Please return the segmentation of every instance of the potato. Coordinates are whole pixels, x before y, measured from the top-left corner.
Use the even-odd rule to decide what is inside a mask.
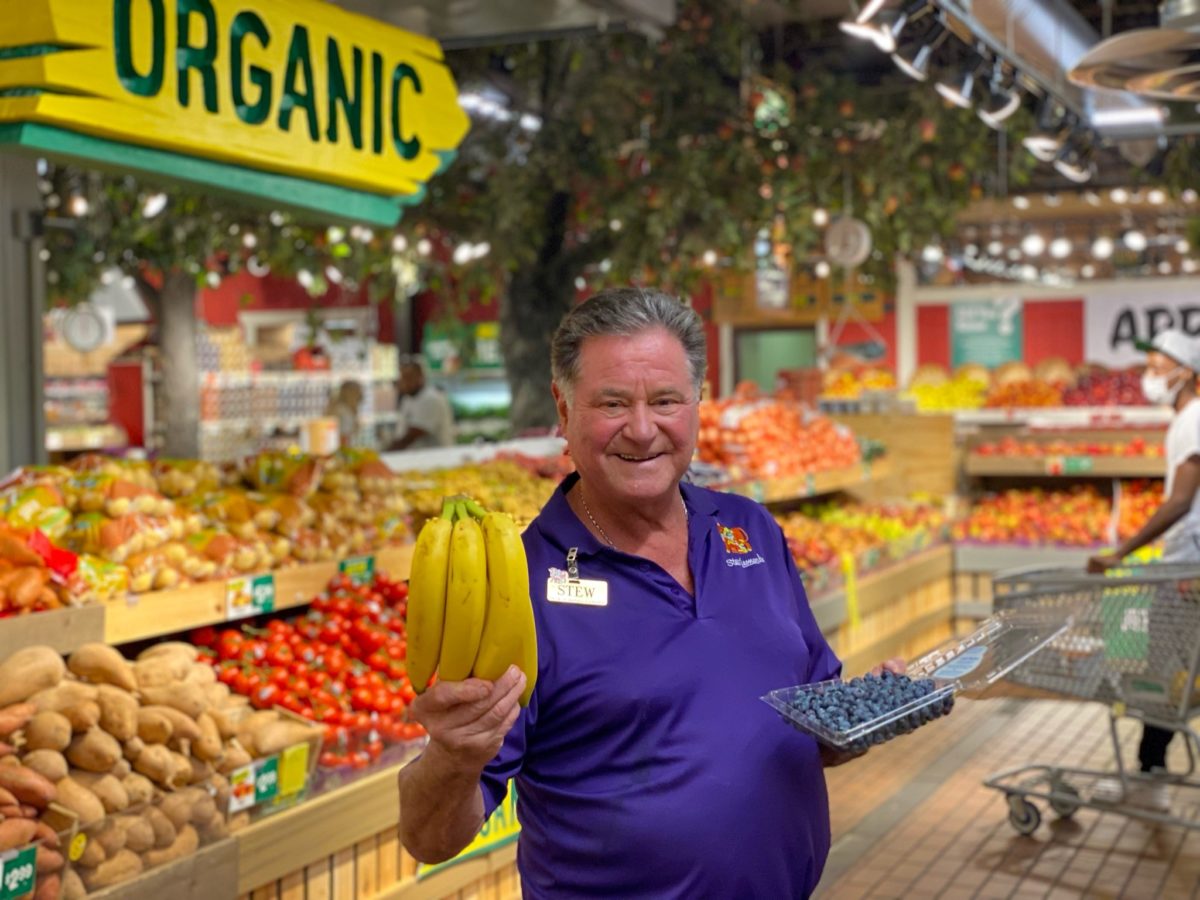
[[[138,734],[138,717],[139,703],[133,695],[120,688],[106,684],[99,687],[98,701],[101,713],[100,724],[103,729],[119,741],[126,741]]]
[[[243,746],[236,738],[226,745],[225,753],[217,767],[218,772],[228,775],[237,769],[249,764],[252,760],[250,753]]]
[[[82,880],[90,893],[134,878],[144,870],[141,858],[130,850],[122,849],[117,855],[95,868],[81,871]]]
[[[189,758],[191,769],[191,773],[187,782],[191,785],[206,783],[214,776],[215,772],[211,763],[199,760],[193,756]]]
[[[200,738],[201,732],[197,721],[175,708],[169,706],[155,705],[148,705],[141,708],[166,718],[171,724],[171,739],[194,741]]]
[[[66,669],[61,656],[51,648],[44,646],[32,646],[16,651],[0,664],[0,707],[6,707],[29,699],[42,690],[56,686],[61,682]]]
[[[135,815],[120,816],[115,823],[125,834],[125,846],[138,854],[155,848],[155,836],[153,828],[145,819]]]
[[[56,782],[68,776],[68,765],[66,760],[60,752],[50,749],[38,749],[26,754],[22,759],[22,764],[52,782]]]
[[[134,673],[140,689],[164,687],[181,682],[190,669],[191,663],[176,657],[167,656],[163,657],[141,660],[134,664]]]
[[[203,844],[208,844],[229,836],[230,831],[223,815],[218,810],[209,820],[196,826]]]
[[[221,706],[216,706],[207,712],[217,725],[221,738],[227,740],[236,736],[239,724],[246,715],[247,705],[234,703]]]
[[[178,833],[175,841],[167,848],[160,850],[151,850],[144,853],[142,857],[147,868],[153,868],[168,863],[195,853],[199,845],[198,833],[191,825],[185,825]]]
[[[8,792],[22,805],[30,805],[40,809],[45,807],[56,799],[55,785],[36,772],[17,763],[0,767],[0,787]]]
[[[189,665],[196,663],[197,653],[196,647],[189,643],[178,641],[169,641],[152,645],[141,652],[137,658],[138,662],[169,657],[175,657],[180,658]]]
[[[66,707],[89,701],[95,702],[98,698],[98,686],[77,681],[65,680],[51,688],[40,691],[30,699],[36,705],[39,711],[61,711]]]
[[[144,776],[138,773],[130,773],[122,778],[122,784],[130,799],[131,805],[138,805],[150,802],[153,798],[155,790],[152,782]]]
[[[210,710],[223,707],[228,702],[231,695],[230,688],[225,684],[219,682],[204,686],[203,685],[205,697],[209,705]]]
[[[126,759],[131,762],[135,761],[147,745],[139,737],[135,737],[123,743],[123,754]]]
[[[207,710],[208,702],[203,689],[200,685],[182,683],[163,687],[144,687],[141,692],[144,701],[147,705],[171,707],[194,719]]]
[[[206,663],[198,663],[193,665],[191,669],[184,678],[184,682],[188,684],[195,684],[203,687],[213,685],[217,683],[216,674],[213,668]]]
[[[110,818],[89,834],[89,840],[98,843],[103,849],[107,858],[113,858],[125,845],[125,832],[116,826]]]
[[[250,817],[249,812],[244,811],[231,816],[229,822],[228,827],[230,832],[236,832],[242,830],[250,824]]]
[[[187,784],[191,773],[191,764],[182,756],[172,752],[162,745],[148,745],[133,762],[134,770],[148,777],[159,785],[169,788],[178,788]]]
[[[144,810],[140,815],[150,824],[155,836],[155,846],[159,849],[163,849],[169,846],[176,840],[177,830],[169,818],[159,808],[151,806]]]
[[[176,829],[180,829],[192,819],[192,810],[202,798],[209,799],[202,788],[192,787],[165,796],[157,804],[159,809],[169,818]]]
[[[200,715],[197,720],[199,734],[192,747],[194,755],[198,758],[207,762],[219,761],[224,749],[219,730],[214,720],[208,713]]]
[[[173,733],[173,726],[170,718],[157,709],[142,706],[137,713],[137,737],[148,744],[165,744],[171,737]]]
[[[128,691],[133,691],[139,686],[131,665],[115,648],[102,643],[94,642],[82,645],[71,654],[67,662],[68,669],[76,675],[95,683],[113,685]]]
[[[65,750],[71,741],[72,733],[71,723],[60,712],[44,711],[36,714],[25,728],[25,746],[32,751],[42,750],[59,751]]]
[[[61,893],[61,900],[85,900],[87,891],[78,873],[72,869],[68,869],[62,874]]]
[[[111,770],[111,774],[121,780],[132,772],[132,766],[128,759],[123,757],[116,762]]]
[[[80,826],[86,828],[102,820],[105,816],[105,810],[102,802],[96,795],[69,776],[56,783],[57,802],[73,812],[78,816]]]
[[[191,810],[189,821],[194,825],[199,826],[210,821],[219,812],[214,798],[204,788],[192,788],[199,792],[195,797]]]
[[[260,758],[272,755],[294,745],[312,741],[315,734],[314,728],[306,724],[280,718],[272,722],[265,722],[259,726],[252,726],[250,732],[255,754]]]
[[[87,772],[72,772],[73,779],[92,792],[103,804],[107,812],[112,813],[122,812],[130,806],[131,801],[129,795],[120,779],[111,774],[98,774]]]
[[[122,755],[121,745],[110,735],[96,726],[73,740],[66,750],[65,756],[72,765],[89,772],[105,773],[110,771]]]
[[[228,779],[223,775],[214,773],[210,779],[210,786],[213,792],[214,798],[218,808],[222,810],[227,809],[231,793],[231,787]]]
[[[101,844],[97,841],[88,839],[77,862],[81,867],[92,868],[98,866],[107,859],[107,855]]]

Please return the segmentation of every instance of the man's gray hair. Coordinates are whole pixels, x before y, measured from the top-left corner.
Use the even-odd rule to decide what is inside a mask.
[[[579,375],[579,363],[582,344],[588,337],[611,336],[631,336],[653,328],[662,328],[679,340],[687,356],[692,382],[698,399],[706,370],[707,358],[706,339],[702,320],[693,309],[676,298],[658,290],[624,287],[603,290],[572,309],[562,320],[552,340],[551,351],[552,374],[555,385],[570,400]]]

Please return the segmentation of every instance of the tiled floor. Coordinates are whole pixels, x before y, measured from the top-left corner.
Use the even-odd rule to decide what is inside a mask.
[[[1038,762],[1105,770],[1113,764],[1106,709],[1098,705],[1056,700],[998,697],[961,701],[951,716],[828,773],[835,843],[819,895],[824,900],[900,898],[980,898],[1146,898],[1200,898],[1200,831],[1151,824],[1113,813],[1083,808],[1070,819],[1059,819],[1041,801],[1042,824],[1031,837],[1020,837],[1009,823],[1007,803],[1000,792],[983,787],[982,780],[1001,769]],[[1138,732],[1137,723],[1123,722],[1121,732],[1127,759],[1133,758]],[[1176,790],[1176,809],[1187,809],[1183,798],[1191,798],[1193,816],[1200,791]],[[1171,764],[1173,770],[1187,764],[1181,739],[1176,738]]]

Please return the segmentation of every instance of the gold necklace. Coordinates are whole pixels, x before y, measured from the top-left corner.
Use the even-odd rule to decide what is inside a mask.
[[[618,549],[613,541],[599,524],[593,515],[582,492],[582,488],[580,488],[579,498],[583,506],[586,515],[591,523],[606,543],[611,547]],[[690,516],[685,502],[681,496],[681,503],[685,516],[685,522],[689,520]]]

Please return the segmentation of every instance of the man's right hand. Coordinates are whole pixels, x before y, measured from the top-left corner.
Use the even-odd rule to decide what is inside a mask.
[[[472,678],[459,682],[439,682],[418,697],[412,707],[413,716],[428,732],[431,741],[425,755],[431,750],[455,770],[477,776],[497,754],[520,712],[518,701],[526,683],[526,676],[515,666],[511,666],[496,682]]]

